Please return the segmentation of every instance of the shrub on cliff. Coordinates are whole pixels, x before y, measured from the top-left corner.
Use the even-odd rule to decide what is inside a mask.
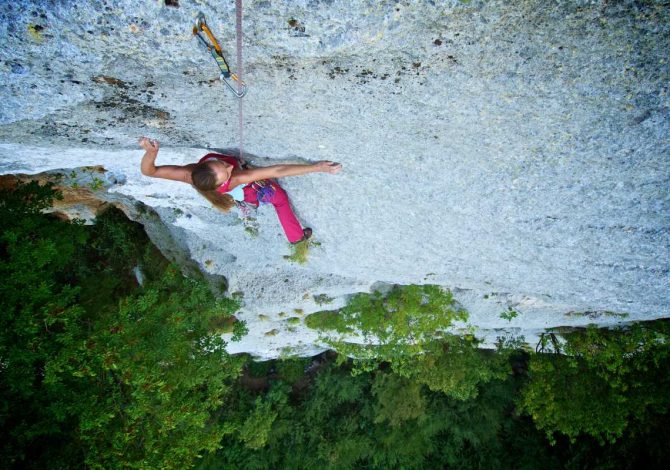
[[[320,312],[307,317],[306,324],[322,331],[335,330],[340,336],[322,335],[322,340],[330,345],[341,354],[341,358],[354,357],[354,373],[375,371],[381,363],[389,363],[394,372],[401,376],[427,385],[431,390],[440,391],[455,398],[466,399],[477,396],[479,384],[505,377],[509,369],[504,355],[492,355],[477,348],[478,341],[471,335],[458,336],[444,333],[457,322],[465,322],[469,314],[455,302],[451,293],[436,285],[410,285],[406,286],[394,286],[388,293],[356,294],[345,307],[337,311]],[[363,344],[351,343],[354,334],[362,336]]]

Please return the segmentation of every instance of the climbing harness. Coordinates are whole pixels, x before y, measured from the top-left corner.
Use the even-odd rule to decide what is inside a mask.
[[[247,86],[236,74],[231,72],[230,68],[222,52],[222,50],[217,40],[208,26],[204,15],[201,11],[197,16],[193,32],[201,44],[205,47],[215,60],[221,72],[220,78],[238,98],[244,97],[247,91]],[[235,80],[238,84],[237,90],[233,86],[228,79]]]
[[[256,192],[258,201],[262,203],[271,203],[276,191],[271,181],[267,180],[254,181],[251,185]]]

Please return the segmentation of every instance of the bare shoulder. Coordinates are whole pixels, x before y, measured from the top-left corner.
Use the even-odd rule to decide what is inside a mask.
[[[239,169],[234,171],[231,175],[229,180],[230,182],[229,186],[231,189],[237,186],[253,182],[254,180],[248,169]]]
[[[233,183],[242,184],[246,184],[265,179],[275,178],[276,176],[274,167],[253,167],[251,168],[239,170],[234,173],[231,180],[231,188]]]

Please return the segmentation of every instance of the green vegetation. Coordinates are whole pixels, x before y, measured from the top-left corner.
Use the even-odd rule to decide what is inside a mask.
[[[244,228],[245,232],[251,236],[252,237],[256,238],[259,234],[258,228],[254,226],[245,226]]]
[[[330,330],[334,330],[341,333],[350,333],[354,331],[354,329],[347,326],[346,322],[343,317],[339,313],[339,311],[321,311],[308,315],[305,319],[305,324],[310,328],[321,331]]]
[[[413,378],[403,377],[384,365],[374,371],[352,374],[352,362],[344,361],[340,364],[322,357],[319,371],[304,373],[305,368],[291,363],[296,375],[278,373],[285,362],[264,363],[267,381],[263,390],[239,390],[224,419],[238,422],[240,427],[250,422],[255,424],[244,429],[255,431],[240,437],[226,435],[217,453],[205,455],[198,463],[197,469],[232,468],[377,468],[507,468],[534,469],[539,466],[550,469],[575,468],[632,468],[643,465],[662,469],[670,457],[664,437],[670,429],[670,417],[665,409],[649,409],[643,420],[631,417],[616,444],[601,443],[584,433],[575,443],[559,432],[552,445],[529,417],[520,412],[519,403],[529,398],[519,391],[535,380],[526,372],[531,362],[547,356],[515,352],[507,355],[507,362],[498,364],[504,368],[515,368],[515,374],[502,374],[483,385],[477,385],[478,393],[464,400],[432,389]],[[620,335],[622,343],[630,343],[637,334],[629,329],[602,333],[611,340]],[[670,364],[663,353],[656,370],[650,372],[649,378],[662,371],[667,378]],[[567,344],[580,344],[585,337],[581,335],[566,338]],[[602,337],[593,329],[590,341],[602,342]],[[565,376],[558,373],[555,381],[565,388]],[[584,397],[581,406],[598,407]],[[648,394],[657,394],[662,384]],[[490,360],[481,355],[478,360]]]
[[[293,359],[287,359],[276,361],[277,374],[280,379],[290,385],[294,385],[305,377],[305,369],[311,361],[311,359],[291,358]]]
[[[197,469],[232,468],[465,468],[517,468],[521,469],[606,468],[665,467],[670,457],[665,437],[670,429],[666,389],[670,375],[667,340],[669,322],[659,321],[619,330],[588,329],[567,334],[561,344],[573,355],[541,354],[505,350],[471,355],[468,367],[458,367],[461,350],[444,347],[442,355],[421,373],[429,376],[436,373],[441,377],[458,376],[457,382],[467,378],[469,368],[488,362],[495,376],[474,385],[477,391],[460,396],[443,392],[444,385],[432,387],[417,376],[405,378],[386,363],[371,371],[356,371],[353,360],[332,361],[323,356],[317,370],[305,373],[307,362],[283,361],[262,362],[266,379],[263,389],[239,390],[223,419],[237,424],[245,433],[226,435],[218,452],[206,455],[197,462]],[[614,420],[607,418],[607,407],[626,396],[626,385],[638,390],[625,399],[639,402],[622,415],[614,411]],[[620,395],[603,406],[597,402],[605,389],[616,389]],[[564,423],[588,422],[588,426],[570,435]],[[619,432],[609,440],[598,439],[614,428]],[[542,412],[536,416],[522,413],[527,406]],[[548,440],[546,430],[553,429],[553,439]],[[534,363],[554,365],[538,369]],[[616,407],[631,405],[625,400]],[[594,417],[584,416],[590,410]]]
[[[600,442],[607,441],[612,443],[621,437],[631,421],[646,422],[654,412],[666,413],[670,405],[668,364],[670,360],[670,325],[666,322],[656,322],[635,324],[624,331],[597,329],[593,327],[568,334],[561,354],[537,354],[532,356],[529,366],[529,381],[523,389],[522,409],[531,415],[539,429],[545,430],[549,438],[553,440],[556,433],[561,433],[573,441],[580,435],[590,435]]]
[[[89,183],[89,187],[94,191],[97,191],[102,189],[104,185],[104,181],[97,177],[94,177],[91,183]]]
[[[227,313],[213,317],[210,322],[210,331],[214,333],[224,334],[229,333],[233,333],[232,340],[235,341],[240,339],[249,332],[245,322],[241,321]]]
[[[313,296],[315,303],[316,303],[320,306],[331,303],[331,302],[335,299],[325,294],[319,294]]]
[[[0,457],[8,468],[191,468],[207,469],[418,468],[666,468],[670,460],[667,437],[670,432],[670,322],[661,320],[612,330],[591,328],[544,334],[537,352],[522,350],[518,341],[502,337],[498,350],[482,350],[473,334],[458,336],[444,333],[468,318],[449,293],[436,286],[394,286],[389,292],[355,295],[344,309],[308,315],[304,323],[320,331],[336,350],[312,359],[290,358],[296,351],[288,346],[278,361],[255,362],[245,355],[229,356],[219,332],[232,331],[243,335],[244,324],[231,316],[238,308],[237,299],[215,298],[203,281],[184,277],[158,254],[139,225],[128,222],[119,211],[105,212],[91,228],[40,214],[57,195],[49,188],[31,184],[0,193],[0,312]],[[132,270],[138,265],[146,277],[143,287],[138,285]],[[362,344],[346,343],[355,333]],[[286,323],[299,322],[300,317],[289,317]]]
[[[416,286],[418,285],[404,286],[395,285],[386,295],[378,291],[371,294],[358,294],[353,296],[345,307],[337,311],[325,312],[318,312],[307,317],[319,329],[334,329],[340,331],[348,331],[353,328],[364,336],[384,345],[392,346],[402,353],[422,352],[422,345],[434,339],[436,335],[452,325],[454,321],[465,321],[468,313],[458,306],[450,292],[444,291],[440,287],[432,285]]]
[[[10,191],[0,191],[0,258],[0,307],[2,314],[0,328],[0,424],[1,432],[0,455],[7,466],[58,467],[93,467],[184,468],[204,449],[216,450],[225,428],[212,419],[241,369],[241,360],[226,354],[221,336],[210,334],[213,320],[233,313],[238,305],[230,299],[215,299],[204,282],[186,278],[164,260],[149,243],[140,226],[129,222],[118,210],[104,213],[93,227],[67,223],[41,214],[41,210],[50,206],[52,199],[59,196],[49,187],[31,183]],[[142,289],[136,284],[132,269],[139,265],[147,279]]]
[[[519,315],[519,313],[511,307],[508,307],[507,311],[500,313],[499,317],[508,321],[510,321],[515,318]]]
[[[321,331],[332,330],[340,334],[337,338],[323,333],[321,339],[341,354],[340,358],[353,357],[353,373],[371,372],[378,369],[382,363],[388,363],[393,371],[400,376],[427,385],[432,391],[440,391],[453,397],[465,400],[477,395],[479,385],[504,376],[509,373],[509,369],[500,365],[507,359],[504,354],[490,354],[478,348],[478,343],[472,335],[462,337],[444,334],[456,321],[467,321],[467,312],[456,303],[451,293],[433,285],[422,285],[401,286],[395,285],[388,293],[356,294],[345,307],[337,311],[318,312],[307,317],[305,322],[307,326]],[[363,339],[363,344],[355,344],[347,341],[353,333],[358,333]]]
[[[308,240],[304,240],[291,245],[291,254],[283,257],[292,262],[300,264],[304,264],[307,262],[309,250],[311,242]]]

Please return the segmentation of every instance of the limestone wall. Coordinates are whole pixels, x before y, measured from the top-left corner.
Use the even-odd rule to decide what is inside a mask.
[[[383,283],[435,283],[454,289],[484,335],[506,327],[530,333],[546,327],[620,321],[662,317],[670,314],[670,111],[669,84],[670,10],[663,2],[423,1],[244,1],[244,78],[250,89],[244,101],[244,149],[261,164],[324,159],[341,161],[345,169],[339,176],[311,175],[283,180],[301,220],[313,228],[318,243],[304,267],[285,260],[289,250],[270,206],[258,210],[259,236],[251,236],[237,214],[219,214],[186,185],[143,177],[139,172],[138,135],[149,135],[162,141],[159,163],[189,163],[211,148],[238,148],[238,101],[218,82],[216,65],[190,34],[194,18],[202,10],[235,69],[235,2],[179,1],[175,8],[161,1],[3,2],[0,6],[0,173],[35,173],[55,169],[103,165],[109,177],[101,191],[151,206],[178,243],[207,272],[227,276],[232,291],[243,291],[250,334],[238,347],[268,358],[287,346],[308,353],[316,337],[301,325],[287,325],[285,318],[320,309],[313,296],[326,293],[337,307],[350,294]],[[510,306],[521,313],[509,323],[498,315]]]

